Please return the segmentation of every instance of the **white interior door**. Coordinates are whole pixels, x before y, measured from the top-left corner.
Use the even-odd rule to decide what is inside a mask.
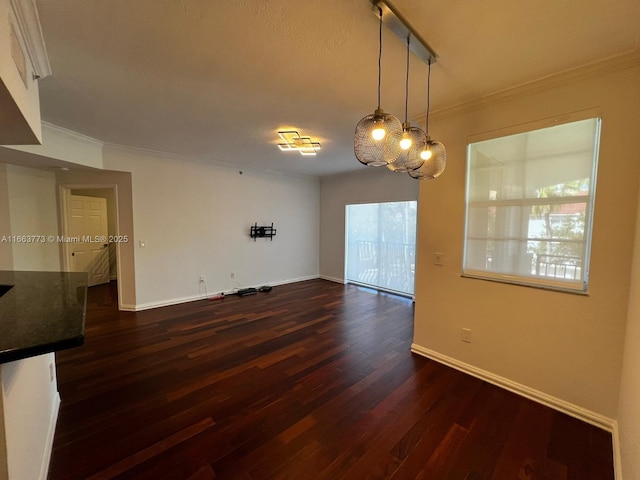
[[[70,195],[68,205],[67,216],[68,236],[72,239],[68,244],[67,255],[69,256],[68,263],[72,271],[89,272],[89,286],[106,283],[110,280],[108,245],[107,204],[105,198]]]

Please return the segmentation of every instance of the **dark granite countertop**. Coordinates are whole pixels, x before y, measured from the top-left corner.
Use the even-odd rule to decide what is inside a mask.
[[[0,286],[14,285],[4,295],[0,287],[0,345],[0,363],[4,363],[81,345],[84,341],[85,319],[88,275],[84,273],[20,271],[0,271]]]

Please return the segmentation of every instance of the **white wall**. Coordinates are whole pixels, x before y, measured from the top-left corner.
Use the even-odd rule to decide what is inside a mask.
[[[11,232],[11,236],[27,236],[31,235],[58,236],[57,210],[55,184],[55,175],[51,172],[13,165],[6,165]],[[38,243],[12,243],[13,261],[13,270],[22,270],[60,271],[59,245],[53,242]]]
[[[318,276],[318,241],[319,184],[318,180],[266,173],[249,169],[235,169],[173,159],[128,149],[105,147],[103,154],[105,168],[132,172],[133,212],[137,309],[204,297],[204,288],[199,282],[199,275],[205,275],[208,293],[227,291],[237,288],[294,281]],[[248,229],[255,223],[269,225],[273,222],[278,234],[272,239],[251,240]],[[140,241],[145,241],[146,247],[140,248]],[[235,279],[229,277],[233,271]]]
[[[411,178],[408,174],[394,173],[383,167],[363,167],[359,170],[348,174],[344,174],[322,178],[320,184],[320,276],[336,281],[344,281],[345,251],[345,207],[349,204],[394,202],[418,200],[418,194],[420,181]],[[353,162],[357,162],[354,156]]]
[[[36,155],[49,164],[56,164],[55,160],[59,160],[70,166],[76,165],[97,168],[102,168],[102,143],[94,139],[54,125],[42,123],[42,145],[5,145],[6,148]]]
[[[8,465],[8,476],[9,480],[28,479],[46,479],[59,403],[59,398],[55,376],[55,359],[53,353],[42,355],[0,365],[2,385],[2,403],[4,407],[4,417]],[[53,372],[53,378],[50,378],[50,364]]]
[[[636,156],[640,148],[640,137],[637,133],[640,107],[640,69],[637,62],[633,65],[614,63],[582,72],[574,77],[551,79],[541,86],[530,85],[528,91],[489,99],[471,108],[432,118],[432,136],[447,145],[448,169],[436,182],[421,185],[418,240],[419,244],[414,341],[421,353],[441,355],[553,397],[608,420],[617,417],[618,396],[629,292],[630,262],[633,244],[640,165]],[[588,295],[578,295],[466,278],[461,278],[464,224],[466,144],[471,135],[587,109],[600,108],[603,117],[591,259],[591,274]],[[472,343],[461,343],[461,327],[472,329]],[[434,266],[431,261],[435,252],[444,252],[444,266]]]
[[[635,235],[633,260],[631,266],[632,273],[627,324],[626,330],[620,391],[619,415],[618,419],[623,479],[628,480],[635,480],[640,479],[640,197],[639,195]]]
[[[42,479],[46,478],[59,402],[55,377],[55,366],[54,353],[0,365],[0,405],[1,409],[0,442],[6,444],[6,453],[0,446],[0,469],[0,478],[19,479]],[[58,235],[54,174],[45,171],[10,165],[1,168],[6,182],[0,181],[0,198],[6,198],[11,235]],[[13,267],[17,270],[59,271],[58,245],[54,243],[36,243],[32,244],[12,244]]]

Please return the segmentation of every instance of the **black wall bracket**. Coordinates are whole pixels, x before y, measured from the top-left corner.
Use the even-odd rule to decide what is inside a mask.
[[[276,235],[276,230],[273,226],[273,222],[270,226],[259,226],[256,222],[255,225],[251,226],[250,233],[250,237],[254,239],[255,242],[257,238],[270,238],[272,242],[274,236]]]

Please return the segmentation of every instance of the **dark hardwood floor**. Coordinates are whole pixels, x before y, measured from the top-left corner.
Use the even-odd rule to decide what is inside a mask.
[[[307,479],[566,480],[612,480],[613,476],[611,434],[410,352],[413,306],[410,300],[357,287],[314,280],[274,288],[272,292],[215,301],[206,300],[135,313],[118,312],[114,285],[90,288],[85,346],[57,353],[58,382],[62,400],[48,479],[292,479]]]

